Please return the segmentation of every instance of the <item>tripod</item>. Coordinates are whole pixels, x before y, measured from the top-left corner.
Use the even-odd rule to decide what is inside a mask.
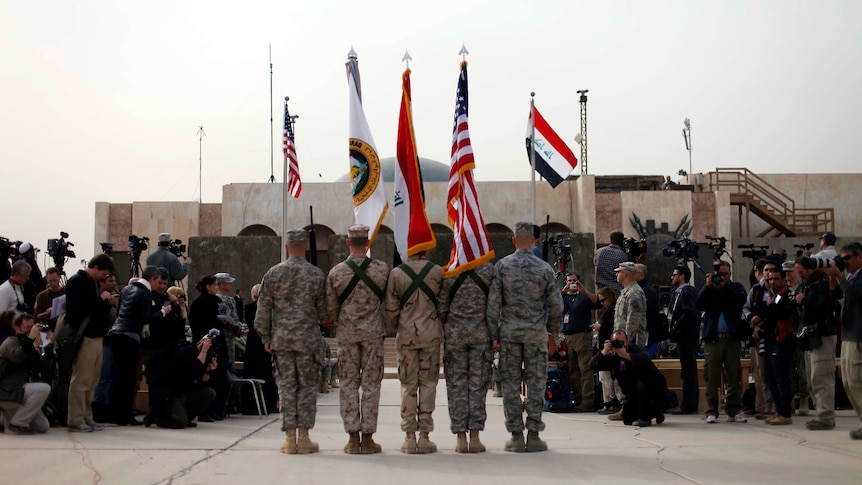
[[[142,270],[140,260],[141,250],[134,250],[129,254],[131,254],[130,265],[130,277],[140,277]]]

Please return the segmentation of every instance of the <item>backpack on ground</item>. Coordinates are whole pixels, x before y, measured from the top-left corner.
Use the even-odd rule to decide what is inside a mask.
[[[560,368],[554,367],[549,367],[544,400],[544,410],[551,412],[571,412],[574,407],[574,401],[571,394],[567,376]]]

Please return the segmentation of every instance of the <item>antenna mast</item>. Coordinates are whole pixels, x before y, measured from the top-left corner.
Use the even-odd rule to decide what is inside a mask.
[[[270,144],[271,160],[271,175],[268,181],[271,183],[275,183],[274,170],[274,153],[273,149],[274,141],[273,129],[274,131],[273,120],[273,66],[271,58],[271,43],[269,46],[269,56],[270,78],[270,136],[271,140]]]
[[[197,134],[199,138],[199,203],[202,204],[202,137],[206,135],[204,131],[204,126],[200,125]]]

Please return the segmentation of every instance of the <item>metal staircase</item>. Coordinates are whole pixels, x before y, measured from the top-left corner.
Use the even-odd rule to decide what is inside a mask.
[[[755,174],[744,168],[719,168],[710,173],[703,190],[714,191],[730,191],[730,204],[739,207],[739,234],[751,238],[750,214],[754,214],[771,226],[755,235],[759,237],[783,235],[788,237],[820,235],[825,232],[834,232],[834,208],[797,208],[795,201]]]

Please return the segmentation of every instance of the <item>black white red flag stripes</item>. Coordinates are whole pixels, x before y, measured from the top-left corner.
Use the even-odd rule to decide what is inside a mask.
[[[578,162],[574,154],[558,135],[554,132],[535,107],[533,107],[527,127],[526,140],[526,145],[528,157],[528,163],[531,152],[535,152],[535,168],[548,182],[554,188],[569,176],[575,168]],[[531,149],[531,138],[534,138],[533,143]],[[533,113],[536,117],[533,123]]]

